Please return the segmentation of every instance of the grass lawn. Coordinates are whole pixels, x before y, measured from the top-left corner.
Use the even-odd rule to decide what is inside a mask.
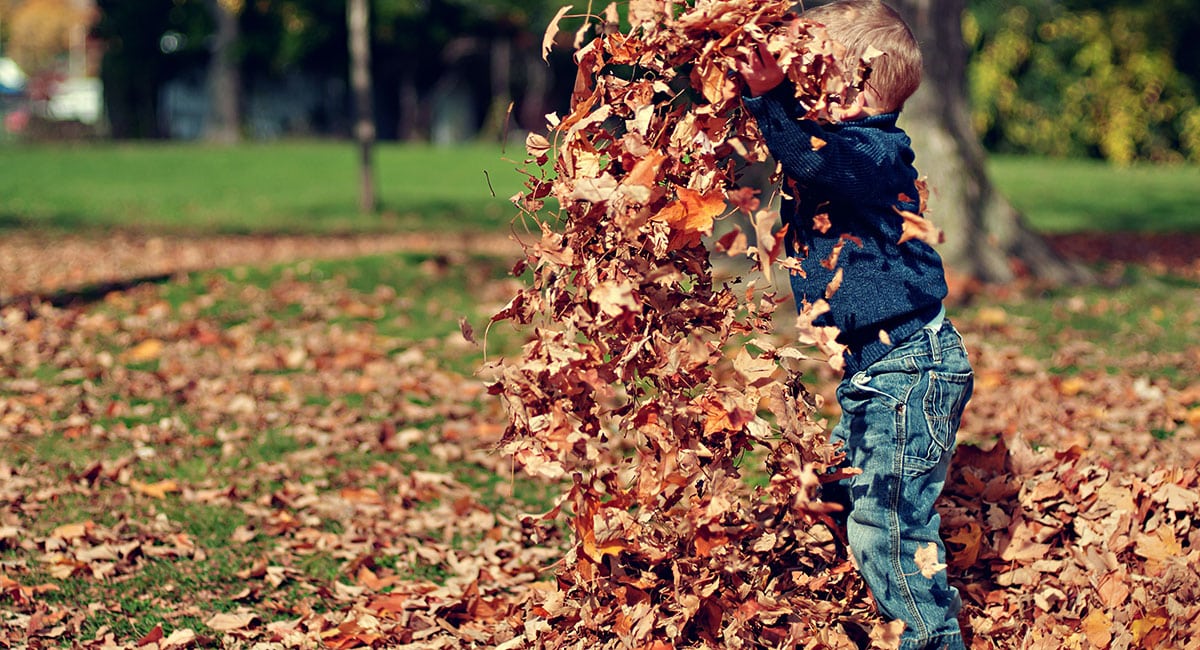
[[[1023,211],[1037,229],[1052,233],[1097,231],[1106,232],[1132,231],[1151,232],[1200,232],[1200,166],[1149,166],[1119,167],[1093,160],[1057,160],[994,155],[989,161],[989,169],[994,181],[1005,193],[1017,208]]]
[[[47,227],[69,229],[117,227],[175,231],[281,233],[363,232],[412,229],[461,230],[495,229],[507,225],[515,212],[506,199],[520,189],[522,179],[496,146],[437,147],[417,145],[380,145],[377,149],[377,182],[384,218],[360,214],[357,209],[358,175],[354,150],[350,143],[299,141],[227,148],[188,144],[110,144],[0,148],[0,227]],[[509,157],[523,155],[523,151],[510,151]]]
[[[0,227],[46,227],[67,229],[129,227],[172,231],[286,233],[368,232],[417,229],[454,230],[492,230],[507,227],[516,212],[506,199],[521,188],[521,176],[514,171],[525,152],[513,145],[504,152],[492,144],[448,148],[419,145],[382,144],[377,148],[378,182],[384,216],[379,218],[357,212],[357,173],[354,148],[345,142],[299,141],[225,148],[191,144],[104,144],[80,146],[0,147]],[[995,181],[1037,228],[1049,232],[1103,230],[1200,231],[1200,167],[1113,167],[1100,162],[996,156],[989,163]]]

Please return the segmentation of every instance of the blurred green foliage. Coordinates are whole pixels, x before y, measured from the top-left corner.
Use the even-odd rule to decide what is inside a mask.
[[[975,0],[964,18],[963,32],[974,52],[968,69],[974,124],[992,151],[1044,154],[1057,157],[1078,156],[1099,157],[1116,163],[1200,161],[1200,106],[1196,98],[1196,30],[1200,25],[1200,2],[1173,0],[1151,3],[1020,0],[1007,2]]]
[[[987,147],[993,152],[1099,158],[1119,163],[1200,161],[1200,0],[969,0],[962,28],[971,48],[970,89],[974,122]],[[538,55],[542,34],[551,15],[567,0],[373,0],[373,72],[379,134],[382,139],[429,139],[433,93],[457,77],[477,104],[490,97],[513,101],[515,123],[533,124],[565,99],[574,72],[568,55],[547,69]],[[95,35],[106,43],[104,76],[114,137],[155,137],[164,135],[154,108],[163,84],[186,70],[202,68],[210,56],[212,20],[203,0],[97,0],[101,11]],[[345,0],[238,0],[241,37],[237,53],[247,86],[300,69],[326,79],[344,78],[347,68]],[[168,53],[160,48],[162,36],[177,35],[180,49]],[[599,11],[605,3],[576,3],[576,11]]]

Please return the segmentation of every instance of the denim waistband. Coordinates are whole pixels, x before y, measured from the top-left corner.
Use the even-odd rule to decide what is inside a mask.
[[[839,340],[848,346],[844,356],[846,376],[851,376],[882,358],[896,345],[905,340],[923,328],[936,326],[940,330],[940,323],[944,321],[944,307],[940,302],[887,321],[840,336]],[[886,332],[888,341],[881,340],[880,331]]]

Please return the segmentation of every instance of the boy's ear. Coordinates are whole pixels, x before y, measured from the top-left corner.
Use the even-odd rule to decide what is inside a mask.
[[[849,104],[841,107],[836,111],[839,121],[849,121],[876,114],[877,111],[872,112],[868,95],[868,91],[864,90],[856,94],[855,99]]]

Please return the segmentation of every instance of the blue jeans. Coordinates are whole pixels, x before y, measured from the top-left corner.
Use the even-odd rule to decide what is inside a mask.
[[[883,617],[905,621],[901,648],[964,648],[957,616],[961,603],[957,590],[949,586],[945,569],[930,578],[923,577],[916,561],[917,550],[934,543],[939,562],[945,563],[945,548],[939,534],[940,518],[934,507],[947,477],[961,415],[973,389],[973,375],[961,337],[949,320],[927,326],[897,345],[886,356],[860,372],[844,378],[836,393],[844,414],[830,437],[845,444],[847,466],[861,468],[863,473],[826,486],[825,497],[847,506],[847,538],[851,551]]]

